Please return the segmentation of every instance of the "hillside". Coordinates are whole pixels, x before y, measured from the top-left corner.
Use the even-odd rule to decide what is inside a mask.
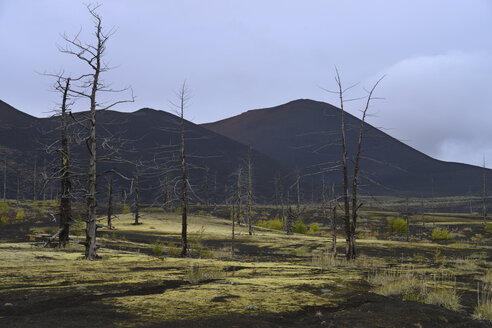
[[[298,168],[307,174],[330,168],[341,158],[340,134],[340,110],[329,104],[305,99],[301,99],[275,107],[248,111],[240,115],[212,123],[203,124],[204,127],[247,145],[249,144],[257,150],[293,168]],[[363,181],[362,190],[369,194],[388,194],[420,196],[461,195],[476,194],[480,192],[482,185],[482,168],[464,164],[445,162],[434,159],[406,145],[385,133],[369,125],[366,125],[361,166]],[[358,118],[346,113],[347,138],[349,156],[353,157],[358,137],[360,122]],[[330,181],[340,184],[340,172],[332,172],[328,174]],[[487,169],[487,176],[492,177],[491,171]]]
[[[160,183],[164,178],[164,172],[168,171],[168,179],[173,183],[179,176],[179,122],[180,118],[167,112],[145,108],[132,113],[108,111],[98,113],[98,136],[101,142],[110,137],[115,140],[109,143],[118,147],[117,157],[129,162],[141,161],[145,164],[141,169],[142,194],[147,202],[157,200],[163,193]],[[56,154],[48,155],[43,151],[44,147],[54,143],[59,137],[57,117],[39,119],[23,113],[10,106],[5,106],[1,110],[7,114],[0,116],[0,152],[7,155],[9,165],[7,181],[8,197],[16,198],[17,175],[20,176],[22,190],[26,198],[32,198],[33,173],[35,157],[37,162],[38,198],[40,198],[41,172],[46,170],[49,175],[49,162],[57,160]],[[212,201],[214,175],[217,174],[217,201],[223,203],[226,197],[231,197],[234,183],[234,171],[245,164],[249,148],[237,142],[186,120],[185,128],[186,146],[192,201],[204,203],[206,196],[205,170],[208,169],[209,202]],[[270,201],[273,193],[273,182],[271,178],[278,171],[284,176],[290,176],[290,170],[261,153],[252,150],[252,158],[254,165],[254,190],[258,202]],[[133,177],[135,168],[127,163],[105,161],[98,165],[100,172],[115,168],[127,177]],[[72,146],[75,171],[82,173],[87,155],[84,143]],[[115,176],[119,198],[120,187],[124,187],[128,194],[131,183]],[[100,179],[100,193],[106,195],[104,179]],[[85,113],[76,113],[75,117],[80,121],[84,120]],[[98,156],[110,152],[101,148]],[[71,129],[77,130],[75,123]]]

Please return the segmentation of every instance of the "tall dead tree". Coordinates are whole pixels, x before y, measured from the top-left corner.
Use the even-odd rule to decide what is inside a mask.
[[[346,239],[346,256],[347,260],[355,259],[357,255],[356,246],[356,233],[358,214],[359,209],[362,205],[359,201],[358,197],[359,181],[360,162],[362,145],[364,134],[366,116],[371,102],[374,99],[373,94],[377,86],[384,77],[379,79],[368,92],[364,109],[362,110],[362,114],[357,145],[355,155],[351,161],[354,166],[351,184],[352,189],[351,200],[349,196],[349,169],[348,164],[349,160],[348,155],[344,114],[344,103],[349,100],[344,99],[344,94],[354,86],[344,88],[337,68],[335,68],[336,73],[335,78],[338,90],[333,92],[338,94],[340,105],[341,125],[342,159],[343,183],[344,221]]]
[[[179,102],[177,106],[179,110],[180,116],[180,140],[181,138],[180,147],[181,171],[181,197],[182,219],[182,228],[181,239],[182,243],[181,256],[186,257],[188,252],[187,229],[187,221],[188,199],[188,192],[187,169],[186,162],[185,139],[185,124],[184,113],[186,105],[190,98],[190,92],[187,87],[185,81],[177,94]]]
[[[60,209],[60,215],[59,228],[63,229],[59,235],[59,242],[60,246],[64,246],[68,243],[70,226],[72,222],[72,184],[71,177],[70,154],[68,134],[67,115],[68,100],[70,85],[70,78],[67,78],[64,85],[62,79],[58,79],[57,84],[57,89],[63,93],[62,99],[60,120],[61,140],[61,186]]]
[[[101,106],[102,101],[98,101],[98,95],[103,92],[113,93],[128,90],[129,88],[118,90],[113,89],[101,80],[101,75],[111,69],[104,61],[104,57],[108,40],[116,32],[114,28],[107,31],[103,30],[102,18],[97,12],[99,5],[92,5],[90,4],[86,6],[93,21],[95,41],[92,43],[86,42],[79,39],[80,32],[73,37],[68,37],[65,33],[62,37],[66,43],[66,47],[58,47],[61,52],[75,57],[88,65],[90,72],[81,76],[79,84],[74,88],[70,89],[71,93],[75,94],[89,101],[89,114],[87,120],[87,124],[77,121],[89,133],[85,140],[89,155],[87,174],[86,207],[86,220],[85,258],[89,260],[93,260],[97,258],[96,249],[96,212],[97,206],[96,195],[97,173],[96,163],[98,162],[97,153],[96,122],[97,112],[109,109],[120,103],[134,101],[133,94],[129,100],[122,100],[116,101],[105,106]]]

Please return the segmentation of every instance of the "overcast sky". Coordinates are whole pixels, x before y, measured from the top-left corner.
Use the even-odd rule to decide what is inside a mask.
[[[349,0],[291,1],[285,0],[211,1],[104,0],[99,10],[106,28],[117,27],[117,33],[109,40],[106,60],[119,67],[105,76],[116,88],[131,85],[137,98],[135,103],[122,105],[117,110],[132,111],[145,107],[172,111],[169,101],[174,100],[174,91],[186,80],[194,94],[186,117],[196,123],[215,121],[252,109],[275,106],[298,98],[308,98],[338,105],[337,99],[320,88],[334,88],[334,64],[338,67],[347,86],[360,81],[360,86],[353,89],[352,96],[364,95],[363,87],[369,87],[382,75],[387,74],[376,94],[386,99],[375,102],[369,122],[402,141],[435,158],[481,165],[483,156],[492,167],[492,6],[491,0],[408,0],[393,1]],[[91,41],[92,23],[83,2],[68,0],[0,0],[0,99],[34,116],[46,116],[58,100],[58,95],[50,91],[51,80],[35,72],[79,72],[83,67],[72,58],[58,52],[56,44],[64,45],[59,34],[75,35],[81,27],[83,40]],[[348,110],[356,116],[361,104],[353,103]]]

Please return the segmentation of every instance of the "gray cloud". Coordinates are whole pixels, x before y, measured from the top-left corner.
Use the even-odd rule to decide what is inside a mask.
[[[298,98],[309,98],[337,103],[317,86],[333,87],[333,64],[339,67],[347,84],[363,80],[367,86],[381,73],[388,74],[378,93],[388,99],[378,103],[379,116],[372,122],[420,150],[443,159],[474,163],[485,154],[492,160],[486,139],[489,133],[486,127],[492,116],[486,107],[489,103],[490,68],[492,17],[492,3],[487,0],[388,1],[384,0],[312,1],[277,0],[269,1],[235,1],[221,0],[199,1],[156,1],[104,0],[100,11],[107,27],[117,26],[118,30],[108,45],[108,60],[119,67],[105,77],[117,87],[131,84],[138,98],[135,103],[119,107],[122,111],[132,111],[144,106],[169,110],[174,91],[186,78],[194,94],[188,117],[198,123],[216,120],[238,114],[247,109],[274,106]],[[61,68],[71,72],[80,72],[84,67],[57,51],[55,45],[61,42],[60,33],[74,34],[83,26],[85,39],[91,32],[90,19],[82,3],[76,1],[54,0],[37,1],[27,0],[10,1],[0,0],[0,39],[2,46],[0,53],[0,98],[17,108],[37,116],[45,116],[58,100],[57,95],[49,91],[49,79],[38,75],[35,71],[55,71]],[[85,109],[87,105],[80,103],[78,109]]]

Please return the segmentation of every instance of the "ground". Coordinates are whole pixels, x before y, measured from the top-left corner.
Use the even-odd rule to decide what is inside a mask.
[[[57,228],[48,218],[37,218],[26,211],[26,217],[5,222],[0,227],[0,327],[307,327],[491,327],[491,321],[473,319],[477,298],[477,284],[485,284],[491,271],[492,249],[489,235],[475,242],[465,241],[481,225],[479,220],[446,215],[434,216],[434,225],[444,222],[452,231],[455,227],[458,238],[438,243],[413,234],[407,243],[405,235],[374,238],[374,231],[384,234],[387,219],[379,212],[366,213],[366,220],[361,223],[361,237],[358,241],[360,255],[357,260],[348,262],[343,259],[343,239],[339,236],[339,255],[334,261],[331,256],[331,237],[326,237],[326,227],[317,235],[287,235],[281,232],[257,227],[253,236],[249,236],[245,226],[236,227],[235,252],[231,256],[231,225],[229,220],[217,218],[202,212],[190,216],[190,257],[179,258],[180,215],[149,207],[140,220],[143,224],[134,226],[131,214],[118,215],[114,230],[101,229],[98,233],[99,261],[82,260],[83,248],[76,243],[83,239],[80,221],[74,227],[71,245],[65,249],[54,247],[42,248],[43,240]],[[441,290],[459,299],[459,306],[423,304]],[[409,281],[415,281],[419,289],[405,285]],[[425,299],[414,293],[425,290]]]

